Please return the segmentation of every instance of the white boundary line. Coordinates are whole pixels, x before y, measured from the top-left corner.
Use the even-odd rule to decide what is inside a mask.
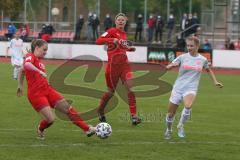
[[[216,142],[210,141],[156,141],[154,142],[150,141],[132,142],[107,142],[103,140],[102,141],[104,142],[94,143],[96,142],[90,143],[72,143],[66,144],[68,143],[62,144],[0,144],[0,148],[9,147],[15,148],[16,147],[27,147],[31,148],[46,147],[56,148],[65,147],[70,147],[89,146],[97,146],[114,145],[119,146],[119,145],[123,146],[130,145],[151,145],[170,144],[191,144],[210,145],[231,145],[240,146],[240,143],[236,142],[220,142],[214,141]]]
[[[200,132],[192,131],[187,132],[190,134],[205,135],[209,135],[224,136],[239,137],[240,139],[240,135],[234,134],[230,132],[214,132],[198,131]],[[135,132],[152,133],[161,133],[165,132],[161,130],[142,130],[128,129],[115,129],[117,130],[113,130],[113,132],[120,133],[130,133]],[[14,128],[16,129],[10,128],[1,128],[0,131],[0,133],[11,132],[34,132],[37,130],[35,129]],[[59,129],[54,131],[69,132],[82,132],[82,130],[80,129]]]

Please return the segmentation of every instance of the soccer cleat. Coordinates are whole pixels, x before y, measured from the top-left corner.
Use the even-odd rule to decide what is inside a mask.
[[[96,128],[90,125],[89,128],[89,130],[84,133],[88,136],[86,137],[90,137],[93,136],[96,132]]]
[[[168,140],[171,139],[172,135],[172,130],[168,130],[168,128],[165,132],[164,137],[164,139]]]
[[[139,118],[135,116],[133,116],[132,119],[132,125],[136,126],[136,125],[140,124],[142,120]]]
[[[106,119],[107,118],[103,115],[104,116],[100,116],[99,119],[100,122],[107,122]]]
[[[185,134],[183,124],[178,124],[177,128],[178,130],[178,137],[183,138],[185,137]]]
[[[37,139],[44,140],[45,139],[44,132],[45,131],[42,131],[38,128],[41,126],[38,126],[37,129]]]

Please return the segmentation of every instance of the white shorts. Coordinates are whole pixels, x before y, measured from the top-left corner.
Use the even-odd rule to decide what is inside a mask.
[[[196,96],[197,92],[195,91],[188,91],[184,92],[172,90],[171,95],[169,101],[174,104],[178,105],[182,102],[183,98],[184,97],[190,94],[192,94]]]
[[[22,66],[23,64],[23,58],[11,58],[11,62],[12,66],[18,65],[16,66]]]

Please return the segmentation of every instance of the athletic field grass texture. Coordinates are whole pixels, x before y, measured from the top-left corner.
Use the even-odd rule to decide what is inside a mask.
[[[60,118],[56,118],[55,124],[46,131],[46,137],[44,141],[36,139],[36,128],[40,118],[38,114],[34,111],[27,99],[26,94],[26,84],[24,87],[24,96],[20,98],[16,96],[17,82],[12,79],[12,68],[10,63],[0,63],[0,107],[0,160],[96,160],[119,160],[123,159],[136,160],[235,160],[240,159],[240,129],[239,125],[240,119],[240,75],[230,75],[216,74],[218,80],[224,84],[224,88],[220,89],[214,86],[208,75],[204,73],[201,79],[199,91],[195,103],[193,107],[191,119],[185,124],[186,138],[182,139],[178,138],[176,132],[176,126],[182,106],[178,109],[178,113],[175,120],[173,138],[170,140],[163,140],[165,125],[164,121],[170,92],[159,96],[144,98],[137,98],[138,111],[144,122],[138,126],[132,126],[129,120],[128,110],[128,106],[118,95],[119,104],[115,109],[107,114],[107,119],[113,130],[111,137],[103,140],[95,136],[89,138],[84,135],[82,131],[71,123]],[[83,77],[88,68],[80,67],[70,73],[65,80],[66,84],[88,87],[102,91],[106,91],[106,88],[103,69],[97,76],[95,81],[89,83],[83,81]],[[100,99],[78,95],[64,94],[65,98],[71,101],[78,111],[84,112],[97,107]],[[171,84],[173,84],[177,76],[177,72],[171,71],[163,75],[161,79]],[[46,65],[48,77],[50,77],[53,72],[59,65]],[[145,90],[149,87],[155,88],[152,86],[143,86],[141,87],[136,87],[136,90]],[[98,122],[96,118],[87,122],[95,126]],[[145,74],[142,72],[135,72],[134,76]]]

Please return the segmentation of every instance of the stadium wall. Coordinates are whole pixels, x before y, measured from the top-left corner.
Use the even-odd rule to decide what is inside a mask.
[[[48,48],[48,52],[45,58],[52,59],[76,59],[89,60],[93,60],[88,56],[93,56],[104,61],[107,61],[107,56],[104,45],[99,45],[79,44],[61,44],[49,43]],[[135,53],[131,52],[128,53],[128,57],[130,62],[143,63],[147,63],[147,47],[137,46],[136,45],[136,49]],[[8,42],[0,42],[0,56],[5,56],[6,52],[6,49],[8,45]],[[30,43],[24,43],[24,52],[27,52],[26,49],[30,49]]]
[[[239,69],[240,67],[240,51],[238,50],[239,51],[233,50],[213,50],[213,65],[214,67],[227,68],[235,68]]]
[[[107,55],[104,46],[100,45],[77,44],[76,44],[57,44],[49,43],[48,48],[48,53],[45,58],[54,59],[73,59],[77,57],[77,59],[88,60],[93,60],[90,58],[95,57],[104,61],[108,60],[107,59]],[[228,68],[235,68],[240,69],[240,62],[239,64],[240,56],[240,51],[224,50],[213,50],[212,63],[213,67]],[[148,47],[146,46],[136,46],[136,52],[132,53],[128,53],[129,60],[130,62],[141,63],[148,63],[147,55],[148,51]],[[5,56],[6,52],[6,49],[8,45],[8,42],[0,42],[0,56]],[[30,43],[24,43],[24,49],[26,53],[26,48],[30,48]],[[93,57],[88,57],[91,56]]]

